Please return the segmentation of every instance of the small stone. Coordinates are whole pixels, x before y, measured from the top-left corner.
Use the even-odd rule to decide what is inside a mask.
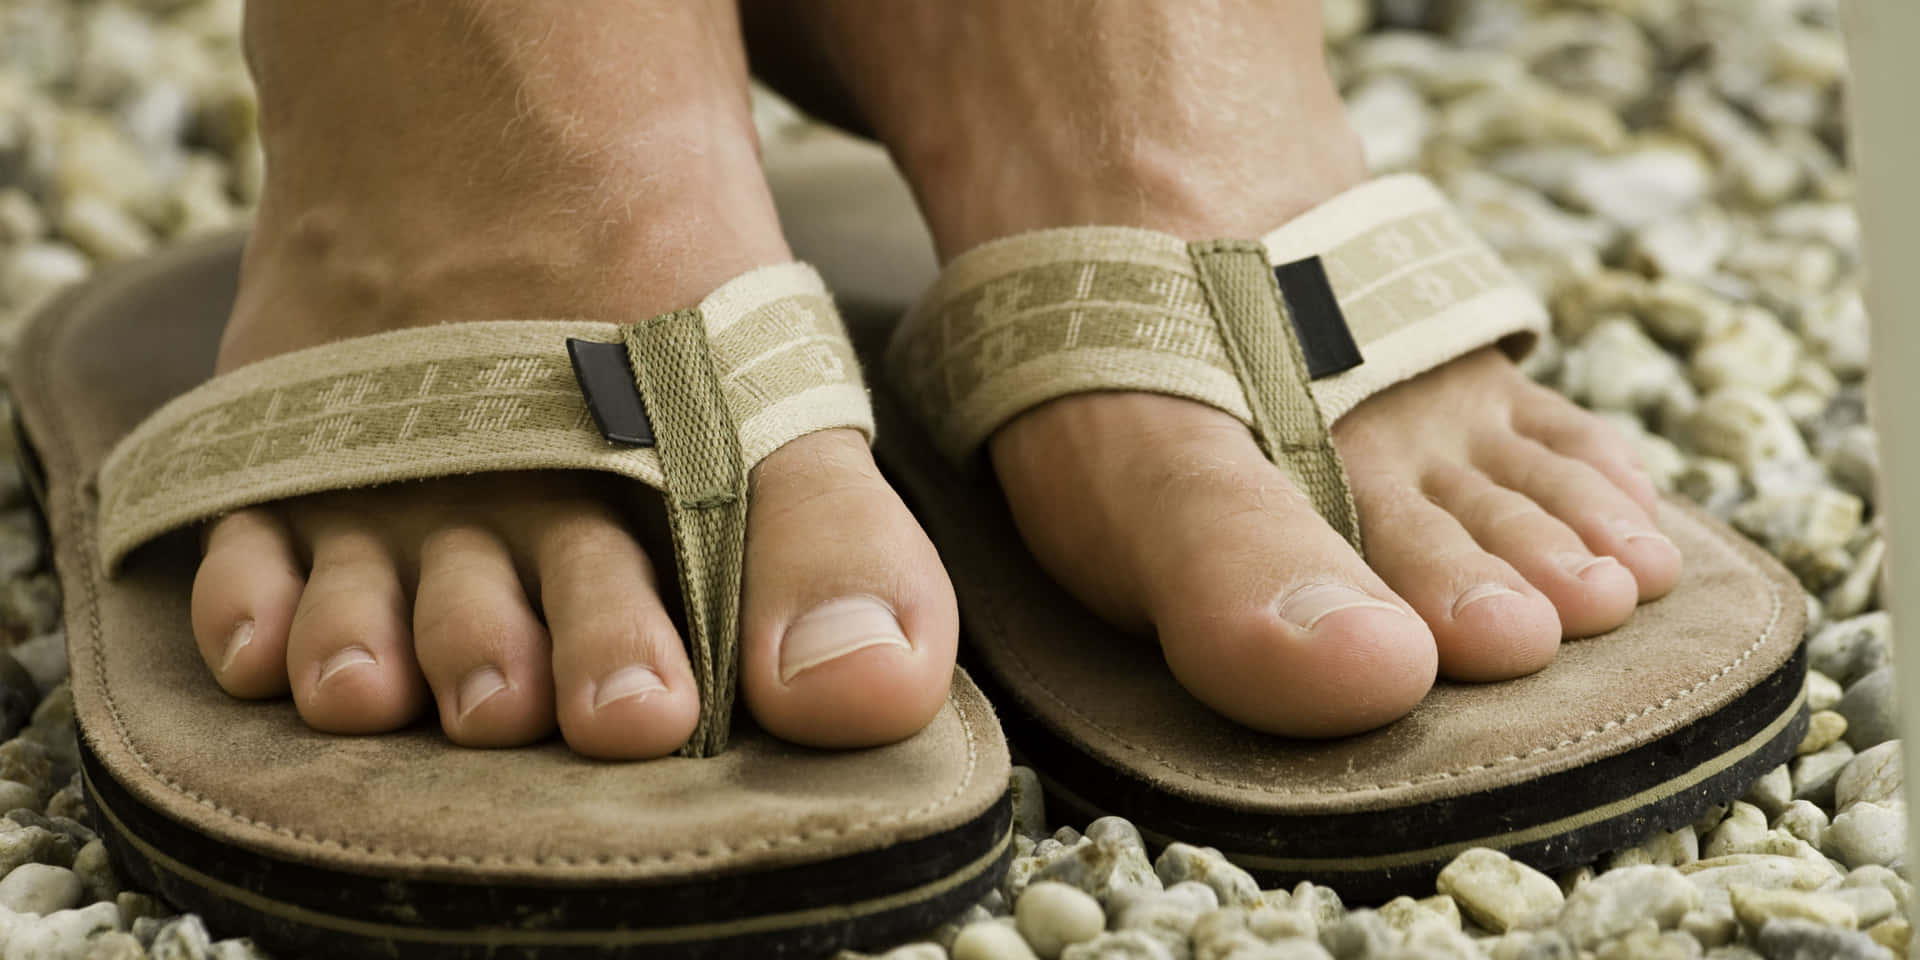
[[[9,823],[0,827],[0,871],[9,871],[25,863],[39,863],[65,867],[70,866],[76,853],[71,839],[41,827],[22,827]]]
[[[164,916],[167,912],[165,905],[150,895],[129,891],[123,891],[114,898],[124,926],[130,927],[137,921],[143,918],[156,918]]]
[[[1897,956],[1907,955],[1912,942],[1912,928],[1908,920],[1902,917],[1890,917],[1868,928],[1866,932],[1870,939],[1891,951]]]
[[[1759,951],[1767,960],[1885,960],[1884,949],[1866,934],[1849,930],[1842,930],[1799,919],[1776,919],[1762,927],[1755,941]]]
[[[148,949],[151,960],[204,960],[211,950],[211,939],[202,921],[196,914],[186,914],[167,922],[158,929]]]
[[[1888,865],[1905,858],[1906,818],[1904,804],[1890,806],[1862,801],[1847,808],[1834,817],[1827,833],[1828,843],[1838,854],[1841,861],[1852,867],[1869,864]]]
[[[1894,895],[1884,888],[1875,886],[1843,887],[1821,891],[1824,895],[1846,904],[1853,910],[1858,921],[1858,927],[1864,929],[1894,915],[1898,908]]]
[[[960,931],[953,943],[951,953],[953,960],[1036,960],[1035,952],[1014,928],[996,921],[968,925]]]
[[[1892,665],[1887,665],[1870,672],[1849,686],[1836,708],[1849,722],[1843,741],[1856,750],[1862,750],[1895,739],[1899,734],[1896,709],[1897,693]]]
[[[1799,756],[1818,752],[1838,741],[1844,733],[1847,725],[1845,717],[1831,710],[1818,710],[1810,715],[1808,729],[1796,751]]]
[[[1566,196],[1575,205],[1633,231],[1666,217],[1688,212],[1705,198],[1711,183],[1711,173],[1698,151],[1682,144],[1664,144],[1641,147],[1615,156],[1591,158],[1575,166],[1566,185]]]
[[[93,900],[111,901],[120,893],[121,885],[111,866],[104,844],[96,838],[84,846],[76,853],[72,869],[81,880],[88,897]]]
[[[1166,946],[1154,937],[1142,931],[1128,930],[1104,933],[1092,940],[1068,947],[1061,953],[1061,960],[1175,960],[1174,955]]]
[[[1358,960],[1381,955],[1400,939],[1375,910],[1362,909],[1350,912],[1334,924],[1320,927],[1319,942],[1336,960]]]
[[[1321,886],[1308,881],[1302,881],[1292,890],[1290,903],[1296,908],[1303,910],[1313,917],[1320,928],[1325,929],[1337,923],[1346,912],[1346,907],[1337,893],[1329,887]]]
[[[0,188],[0,245],[15,246],[29,243],[43,237],[48,229],[44,215],[29,195],[17,187]]]
[[[1047,835],[1044,793],[1036,773],[1030,767],[1015,765],[1012,769],[1009,786],[1013,811],[1013,826],[1016,832],[1037,840]]]
[[[102,933],[86,941],[84,960],[147,960],[148,955],[137,938],[128,933],[115,930]]]
[[[93,257],[103,262],[114,262],[138,257],[153,249],[154,239],[150,231],[137,219],[119,207],[101,198],[89,195],[70,196],[61,206],[56,217],[56,224],[63,235]]]
[[[1750,852],[1768,829],[1768,817],[1758,806],[1744,802],[1736,802],[1725,819],[1708,836],[1702,847],[1702,855],[1709,859]]]
[[[1085,841],[1067,849],[1032,876],[1033,880],[1056,880],[1077,887],[1101,900],[1110,902],[1117,896],[1122,898],[1163,889],[1131,824],[1124,831],[1112,826],[1095,832],[1102,822],[1118,818],[1104,818],[1091,826]],[[1016,903],[1020,890],[1005,890]]]
[[[1627,932],[1644,919],[1652,919],[1663,929],[1672,928],[1687,912],[1699,908],[1702,902],[1700,891],[1672,868],[1641,866],[1601,874],[1566,898],[1565,904],[1554,924],[1575,946],[1586,949]]]
[[[1164,886],[1171,887],[1181,882],[1196,881],[1206,884],[1215,891],[1221,904],[1227,906],[1251,907],[1260,904],[1260,892],[1257,882],[1244,870],[1228,861],[1218,850],[1175,842],[1168,845],[1155,862],[1155,871]]]
[[[1773,829],[1784,831],[1817,848],[1824,848],[1825,836],[1831,819],[1823,808],[1806,800],[1795,800],[1773,820]]]
[[[1639,847],[1647,853],[1649,863],[1660,866],[1678,866],[1698,860],[1700,856],[1700,840],[1692,826],[1685,826],[1676,830],[1657,832]]]
[[[1821,751],[1797,758],[1791,766],[1794,799],[1810,800],[1825,806],[1831,806],[1835,780],[1854,755],[1853,748],[1843,739]]]
[[[1097,900],[1080,889],[1057,882],[1046,881],[1030,884],[1021,895],[1015,907],[1016,926],[1020,933],[1043,960],[1055,960],[1066,946],[1092,939],[1106,928],[1106,916]]]
[[[1702,893],[1726,893],[1736,884],[1770,889],[1787,889],[1814,890],[1830,884],[1837,877],[1837,870],[1823,861],[1817,864],[1802,858],[1772,854],[1737,854],[1706,859],[1676,869]]]
[[[1690,439],[1699,452],[1726,460],[1750,471],[1759,463],[1777,460],[1799,461],[1807,459],[1809,455],[1797,427],[1773,399],[1765,393],[1745,387],[1732,386],[1713,391],[1704,397],[1689,426]]]
[[[1859,498],[1829,487],[1817,487],[1789,493],[1763,495],[1733,511],[1729,518],[1735,526],[1777,554],[1786,555],[1797,553],[1811,556],[1843,547],[1860,527],[1864,506]],[[1826,664],[1819,668],[1831,676],[1837,676]]]
[[[1764,818],[1777,816],[1792,800],[1792,788],[1791,773],[1785,764],[1771,770],[1754,783],[1743,799],[1746,804],[1756,808],[1763,816],[1761,826],[1765,823]]]
[[[1890,740],[1859,752],[1841,771],[1835,782],[1835,808],[1843,811],[1859,801],[1886,803],[1900,800],[1903,795],[1903,767],[1900,740]]]
[[[40,791],[27,784],[12,780],[0,779],[0,809],[10,810],[17,809],[35,809],[43,802]]]
[[[1693,458],[1673,479],[1673,489],[1715,516],[1725,519],[1746,495],[1746,485],[1739,468],[1732,463],[1712,457],[1703,456]]]
[[[1560,932],[1548,929],[1536,931],[1511,931],[1486,942],[1488,960],[1572,960],[1577,952]]]
[[[1560,909],[1565,899],[1560,888],[1550,877],[1495,850],[1475,847],[1460,854],[1443,869],[1436,880],[1436,890],[1452,898],[1462,912],[1477,925],[1494,932],[1505,932],[1550,915]]]
[[[1316,919],[1304,910],[1296,908],[1261,907],[1250,912],[1246,920],[1246,928],[1257,936],[1267,940],[1295,937],[1317,939],[1321,932]]]
[[[1828,623],[1809,640],[1807,646],[1809,667],[1832,679],[1844,687],[1891,661],[1893,628],[1890,615],[1883,610]]]
[[[1751,932],[1759,931],[1769,921],[1784,918],[1812,921],[1823,925],[1851,929],[1857,926],[1858,919],[1851,906],[1818,893],[1794,890],[1772,890],[1736,885],[1728,890],[1736,917]]]
[[[1704,946],[1710,948],[1724,945],[1733,942],[1740,932],[1739,922],[1729,907],[1723,909],[1692,911],[1682,918],[1678,929],[1697,940]]]
[[[1883,536],[1875,536],[1858,552],[1854,565],[1842,581],[1828,590],[1825,601],[1832,616],[1852,618],[1870,605],[1879,589],[1888,546]],[[1835,458],[1831,453],[1822,460],[1827,464],[1830,473],[1834,473]],[[1864,501],[1871,505],[1872,501],[1870,492]]]
[[[1840,684],[1824,674],[1814,670],[1809,670],[1806,683],[1807,705],[1811,711],[1827,711],[1838,704],[1843,695],[1844,691]]]
[[[1367,168],[1375,175],[1416,168],[1433,122],[1432,110],[1417,88],[1401,77],[1389,74],[1372,78],[1347,93],[1345,100],[1348,120],[1360,140]]]
[[[91,265],[85,255],[63,243],[43,242],[13,248],[0,263],[0,298],[21,313],[30,311],[64,288],[85,278],[91,270]]]
[[[1877,887],[1888,891],[1895,898],[1897,914],[1906,915],[1910,913],[1913,900],[1913,888],[1911,883],[1889,868],[1877,865],[1867,865],[1854,868],[1848,872],[1842,883],[1842,888],[1860,888]]]
[[[1650,921],[1645,921],[1623,936],[1602,944],[1593,953],[1595,960],[1698,960],[1702,953],[1701,944],[1689,935],[1678,931],[1663,932]]]
[[[42,697],[46,696],[67,679],[69,671],[65,633],[56,632],[33,637],[13,647],[11,651],[12,655],[30,674]]]
[[[84,891],[81,880],[68,868],[28,862],[17,867],[0,879],[0,905],[16,912],[43,915],[70,908],[79,903]]]

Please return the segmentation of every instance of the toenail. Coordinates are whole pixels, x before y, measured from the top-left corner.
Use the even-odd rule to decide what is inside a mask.
[[[1399,607],[1349,586],[1329,583],[1319,583],[1304,586],[1295,591],[1279,604],[1278,612],[1283,619],[1301,628],[1310,630],[1324,617],[1343,610],[1362,608],[1380,609],[1406,615],[1405,611]]]
[[[253,640],[255,632],[255,621],[248,619],[241,622],[233,629],[226,644],[218,672],[224,675],[231,669],[244,649],[250,645]]]
[[[357,666],[377,663],[377,659],[368,649],[358,646],[350,646],[336,653],[323,664],[315,687],[324,686],[330,678],[344,671]]]
[[[1629,543],[1641,540],[1663,543],[1670,547],[1674,546],[1673,541],[1664,534],[1657,532],[1640,532],[1626,535],[1623,539]]]
[[[463,720],[473,711],[509,686],[502,672],[491,665],[473,669],[461,682],[457,697],[457,714]]]
[[[1521,597],[1521,593],[1507,586],[1496,583],[1482,583],[1462,593],[1453,607],[1452,613],[1455,618],[1459,617],[1466,608],[1480,601],[1502,597]]]
[[[1571,575],[1579,579],[1585,579],[1589,572],[1602,568],[1609,564],[1618,565],[1618,561],[1610,556],[1593,556],[1575,553],[1564,553],[1558,558],[1561,566]]]
[[[643,699],[647,696],[667,689],[659,674],[646,666],[634,665],[618,669],[608,674],[597,684],[593,707],[597,711],[617,702],[632,699]]]
[[[871,596],[857,595],[833,600],[816,607],[792,623],[782,639],[780,653],[780,680],[785,684],[802,672],[865,648],[885,645],[912,650],[897,617],[887,604]]]

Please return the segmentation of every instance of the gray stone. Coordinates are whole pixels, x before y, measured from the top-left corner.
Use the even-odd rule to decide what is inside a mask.
[[[1829,623],[1808,641],[1808,666],[1845,686],[1891,661],[1892,628],[1891,617],[1883,610]]]
[[[1259,905],[1261,899],[1258,884],[1246,871],[1228,861],[1218,850],[1175,842],[1168,845],[1155,862],[1156,874],[1164,885],[1170,887],[1186,881],[1195,881],[1205,884],[1217,894],[1220,904],[1227,906],[1251,907]]]
[[[1436,889],[1451,897],[1468,918],[1480,926],[1494,932],[1505,932],[1550,915],[1560,909],[1565,899],[1560,889],[1550,877],[1497,851],[1484,848],[1476,848],[1461,853],[1442,870],[1436,881]]]
[[[1375,911],[1368,909],[1350,911],[1335,923],[1319,928],[1319,942],[1337,960],[1354,960],[1381,955],[1398,941],[1397,935]]]
[[[1798,758],[1792,764],[1793,799],[1807,800],[1826,806],[1831,806],[1836,781],[1840,771],[1853,759],[1854,751],[1850,745],[1843,741],[1830,745],[1827,749]]]
[[[1029,767],[1017,765],[1012,768],[1010,780],[1010,789],[1013,812],[1013,826],[1016,831],[1037,840],[1047,835],[1043,790],[1036,773]]]
[[[1845,693],[1836,708],[1849,721],[1844,740],[1857,751],[1897,738],[1899,733],[1896,705],[1897,693],[1892,665],[1887,665],[1871,671],[1847,687]]]
[[[1847,808],[1835,816],[1827,832],[1828,844],[1849,868],[1866,865],[1889,865],[1905,858],[1906,816],[1904,802],[1888,806],[1862,801]]]
[[[167,922],[159,928],[148,948],[151,960],[207,960],[211,949],[211,939],[201,919],[195,914],[187,914]]]
[[[1601,874],[1568,896],[1564,906],[1554,924],[1577,947],[1589,949],[1607,940],[1627,933],[1643,919],[1652,919],[1663,929],[1672,928],[1689,911],[1701,906],[1701,892],[1671,867],[1637,866]]]
[[[1488,942],[1488,960],[1575,960],[1577,952],[1563,934],[1556,930],[1547,929],[1536,931],[1513,931]]]
[[[1167,946],[1151,935],[1140,931],[1130,930],[1104,933],[1092,940],[1065,948],[1060,960],[1176,960]]]
[[[1859,928],[1864,929],[1895,915],[1898,907],[1895,897],[1885,888],[1875,886],[1843,887],[1823,891],[1824,895],[1845,904],[1853,910]]]
[[[1764,828],[1767,819],[1776,816],[1792,801],[1792,787],[1790,771],[1783,765],[1773,769],[1756,781],[1744,798],[1745,804],[1736,804],[1736,808],[1750,805],[1760,816],[1759,825]],[[1713,856],[1717,854],[1706,851],[1705,856]],[[1711,837],[1708,846],[1702,850],[1711,849]]]
[[[1016,904],[1014,914],[1019,932],[1043,960],[1054,960],[1066,946],[1092,939],[1106,928],[1106,916],[1099,903],[1089,894],[1077,888],[1057,882],[1042,882],[1029,885]]]
[[[30,675],[41,696],[45,696],[67,679],[69,669],[65,633],[56,632],[33,637],[13,647],[10,651],[13,657]]]
[[[121,890],[121,885],[111,866],[104,844],[96,839],[86,844],[76,853],[72,869],[80,879],[89,899],[101,901],[112,901]]]
[[[0,780],[0,810],[35,809],[42,803],[42,794],[38,789],[25,783],[12,780]]]
[[[1729,891],[1731,904],[1738,920],[1750,931],[1757,931],[1771,921],[1784,918],[1810,921],[1824,925],[1851,929],[1859,923],[1857,915],[1848,903],[1815,892],[1734,886]]]
[[[1886,951],[1863,932],[1835,929],[1805,920],[1779,919],[1768,922],[1759,932],[1756,943],[1760,953],[1768,960],[1886,960]]]
[[[1828,711],[1838,704],[1844,692],[1838,682],[1817,671],[1810,670],[1807,677],[1806,687],[1808,709],[1814,711]]]
[[[1835,782],[1835,809],[1844,810],[1858,802],[1885,803],[1903,798],[1903,778],[1900,740],[1890,740],[1859,752],[1842,770]]]
[[[103,933],[90,939],[86,944],[83,960],[147,960],[147,954],[137,938],[129,933],[115,930]]]
[[[962,929],[954,940],[951,950],[952,960],[1036,960],[1035,953],[1019,933],[1012,927],[997,921],[970,924]]]
[[[79,903],[84,892],[82,881],[68,868],[28,862],[15,868],[0,879],[0,905],[16,912],[43,915],[71,908]]]
[[[1824,847],[1826,833],[1830,824],[1830,817],[1824,809],[1810,801],[1796,800],[1773,821],[1773,829],[1783,830],[1817,848]]]

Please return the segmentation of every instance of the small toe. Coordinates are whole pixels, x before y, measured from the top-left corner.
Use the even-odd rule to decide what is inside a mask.
[[[392,731],[413,721],[425,705],[426,688],[413,652],[409,602],[391,549],[370,531],[335,521],[313,533],[314,564],[291,624],[286,666],[295,702],[303,719],[318,731],[360,734]]]
[[[191,617],[196,643],[216,682],[231,695],[250,699],[280,696],[288,693],[287,650],[289,630],[306,581],[291,532],[271,510],[249,509],[231,514],[209,525],[203,557],[195,576],[191,601]]]
[[[1528,497],[1579,535],[1592,554],[1611,557],[1625,565],[1635,580],[1640,603],[1665,595],[1677,583],[1681,565],[1680,552],[1644,508],[1596,468],[1581,460],[1561,455],[1531,439],[1512,434],[1482,457],[1477,465],[1494,482]]]
[[[529,604],[506,544],[484,528],[455,526],[434,533],[423,542],[420,560],[421,571],[414,606],[415,649],[421,668],[434,692],[443,729],[454,743],[477,747],[513,746],[534,742],[550,734],[555,726],[550,644],[545,629]]]
[[[1438,653],[1440,674],[1453,679],[1476,682],[1509,679],[1545,668],[1557,650],[1562,630],[1554,605],[1506,561],[1485,550],[1454,517],[1406,481],[1376,475],[1355,486],[1355,497],[1360,507],[1368,562],[1397,594],[1406,600],[1432,629]]]
[[[687,743],[700,717],[699,695],[685,649],[658,591],[651,562],[621,521],[599,502],[567,502],[548,510],[535,526],[539,533],[532,553],[553,651],[553,672],[557,720],[565,741],[577,753],[605,759],[648,759],[668,755]]]
[[[1524,495],[1494,483],[1479,472],[1455,466],[1434,470],[1425,487],[1438,505],[1453,515],[1480,546],[1506,562],[1551,602],[1558,615],[1563,639],[1590,636],[1618,627],[1632,614],[1639,597],[1635,578],[1624,565],[1610,557],[1594,555],[1572,529]]]

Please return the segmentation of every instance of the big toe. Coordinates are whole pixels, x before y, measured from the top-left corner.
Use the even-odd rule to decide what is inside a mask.
[[[959,623],[952,590],[930,542],[874,464],[862,437],[851,430],[834,430],[801,437],[769,455],[754,471],[743,598],[741,683],[749,707],[763,728],[785,739],[808,746],[844,748],[883,744],[910,736],[930,722],[950,687]]]

